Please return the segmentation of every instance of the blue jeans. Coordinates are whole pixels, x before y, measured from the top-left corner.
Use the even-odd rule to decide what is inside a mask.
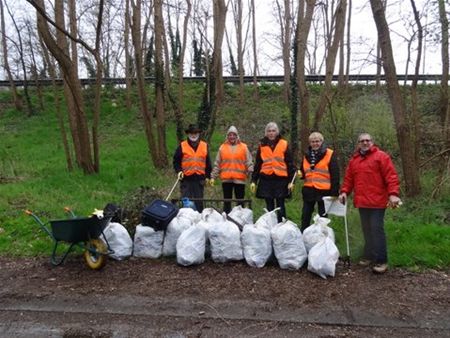
[[[364,258],[372,261],[378,264],[382,264],[387,263],[387,251],[386,238],[384,228],[384,221],[385,209],[383,208],[378,209],[366,208],[359,208],[360,219],[365,241],[364,252]]]

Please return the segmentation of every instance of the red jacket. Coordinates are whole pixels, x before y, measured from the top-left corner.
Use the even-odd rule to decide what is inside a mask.
[[[364,157],[358,151],[354,153],[347,167],[341,191],[349,194],[354,190],[354,206],[357,208],[386,208],[389,195],[399,196],[399,181],[397,173],[393,163],[389,155],[381,150],[376,146],[372,146]]]

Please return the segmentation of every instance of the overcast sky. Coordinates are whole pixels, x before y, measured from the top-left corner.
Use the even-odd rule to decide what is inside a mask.
[[[375,64],[377,33],[370,6],[367,0],[353,0],[351,31],[351,74],[374,74],[376,69]],[[283,73],[281,57],[281,48],[278,42],[280,29],[276,19],[274,7],[275,0],[256,0],[257,24],[257,40],[259,71],[261,75],[279,75]],[[407,43],[403,37],[409,38],[414,30],[409,25],[413,20],[410,1],[388,0],[387,16],[390,27],[397,70],[397,74],[404,74],[407,51]],[[431,74],[441,74],[440,47],[427,41],[426,46],[425,64],[421,68],[421,72]],[[36,15],[33,8],[23,0],[6,0],[13,12],[16,20],[20,21],[20,17],[28,17],[34,20]],[[419,12],[424,12],[424,6],[436,7],[435,1],[415,0]],[[229,39],[234,39],[232,12],[231,7],[227,14]],[[229,76],[229,67],[228,63],[229,57],[225,39],[223,50],[224,56],[224,74]],[[412,43],[411,62],[409,66],[409,74],[413,72],[416,54],[417,40]],[[8,34],[14,34],[14,28],[8,15],[6,12],[7,28]],[[244,66],[248,75],[252,73],[252,57],[247,55],[249,60]],[[430,14],[429,19],[423,18],[422,22],[423,26],[434,20]],[[189,70],[190,56],[186,56],[187,65],[185,69]],[[82,78],[86,76],[81,64],[80,69]],[[0,78],[5,79],[2,66],[0,72]],[[319,48],[319,54],[323,53],[324,47]],[[251,48],[247,45],[248,53],[251,53]],[[324,74],[324,66],[319,73]],[[310,32],[310,39],[314,34]],[[434,29],[440,28],[435,25]],[[209,33],[210,38],[213,33]]]

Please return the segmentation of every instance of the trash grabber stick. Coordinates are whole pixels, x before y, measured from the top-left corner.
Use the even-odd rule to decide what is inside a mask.
[[[178,176],[177,179],[175,183],[167,196],[165,200],[168,201],[170,197],[177,185],[180,179]]]
[[[296,170],[292,179],[290,183],[293,184],[294,184],[297,174],[297,170]]]
[[[347,256],[350,257],[349,241],[348,232],[347,217],[345,214],[344,219],[345,232],[346,238],[346,242]]]

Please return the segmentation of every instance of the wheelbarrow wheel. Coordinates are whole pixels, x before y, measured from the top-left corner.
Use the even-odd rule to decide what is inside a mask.
[[[107,252],[107,248],[104,242],[99,239],[92,239],[86,243],[87,248],[84,253],[84,258],[86,263],[90,268],[94,270],[98,270],[102,268],[106,263],[106,257],[105,253]]]

